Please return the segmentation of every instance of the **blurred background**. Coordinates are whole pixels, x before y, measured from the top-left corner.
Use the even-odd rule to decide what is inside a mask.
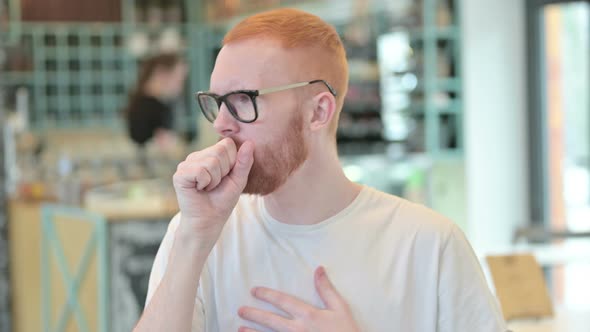
[[[350,179],[426,205],[452,219],[464,230],[480,259],[490,255],[532,253],[542,268],[554,311],[554,317],[514,326],[515,331],[589,331],[590,299],[590,1],[526,0],[147,0],[0,0],[0,331],[130,331],[143,309],[151,264],[176,205],[170,179],[178,163],[189,153],[217,141],[211,125],[200,115],[194,92],[208,89],[210,73],[224,33],[243,17],[269,8],[296,7],[318,15],[336,27],[347,49],[350,69],[350,85],[338,132],[338,147],[344,169]],[[130,138],[132,98],[139,90],[167,115],[142,129],[148,135],[139,140]],[[137,86],[148,61],[161,54],[177,54],[181,66],[154,67],[160,82],[178,82],[178,91],[164,91],[155,78],[142,90]]]

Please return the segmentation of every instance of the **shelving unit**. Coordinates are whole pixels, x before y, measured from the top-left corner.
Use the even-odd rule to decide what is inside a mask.
[[[432,156],[460,156],[462,151],[462,84],[460,71],[460,23],[458,19],[459,0],[423,0],[412,2],[414,17],[400,21],[391,18],[386,10],[377,11],[352,21],[336,25],[346,47],[350,66],[350,86],[341,117],[338,137],[342,151],[366,153],[369,147],[379,146],[383,153],[387,145],[396,144],[402,146],[406,153],[426,153]],[[383,68],[386,62],[383,58],[394,56],[388,53],[379,58],[379,43],[375,40],[393,34],[404,35],[408,51],[405,68],[387,71]],[[359,43],[358,35],[370,36]],[[379,71],[377,77],[372,75],[373,67]],[[448,22],[440,22],[441,13]],[[394,47],[399,52],[401,44]],[[351,28],[356,30],[349,36]]]
[[[198,1],[179,0],[178,4],[182,6],[181,12],[192,13],[189,17],[170,24],[155,24],[137,21],[136,0],[124,0],[122,5],[123,22],[111,23],[100,22],[88,23],[62,22],[18,22],[18,36],[14,39],[14,30],[0,31],[0,40],[13,40],[8,50],[9,61],[3,69],[0,85],[9,92],[23,86],[29,89],[31,104],[29,123],[34,131],[41,131],[64,128],[101,127],[121,128],[123,124],[121,112],[127,100],[128,95],[135,85],[140,58],[131,53],[129,47],[130,38],[138,34],[149,36],[160,35],[166,28],[178,31],[182,38],[184,46],[184,55],[189,65],[190,73],[187,79],[185,93],[175,107],[175,125],[178,131],[196,133],[199,112],[193,97],[193,92],[208,86],[208,73],[212,65],[208,53],[218,41],[219,36],[214,30],[202,24],[190,23],[198,19]],[[10,26],[16,26],[17,22],[11,22]]]
[[[24,71],[8,71],[4,84],[25,86],[30,89],[32,105],[29,120],[35,129],[42,130],[52,128],[104,125],[109,126],[115,123],[122,103],[126,96],[127,90],[132,84],[133,72],[132,59],[125,50],[124,39],[120,26],[111,24],[57,24],[21,23],[20,45],[30,57],[24,65]]]
[[[381,101],[379,87],[379,70],[377,60],[377,50],[375,36],[379,35],[383,28],[379,23],[383,22],[377,14],[364,17],[360,17],[350,22],[335,24],[336,28],[342,39],[346,50],[349,63],[349,85],[340,119],[337,137],[341,153],[348,154],[357,151],[367,151],[366,145],[374,146],[383,140],[382,135],[383,127],[381,113]]]
[[[426,129],[425,136],[425,151],[433,155],[448,154],[455,154],[462,152],[462,90],[460,52],[459,48],[460,40],[459,0],[423,0],[423,11],[424,25],[422,33],[423,37],[424,61],[423,91],[425,99],[424,112]],[[449,25],[441,27],[437,24],[436,11],[441,5],[446,7],[450,15]],[[442,95],[448,98],[448,104],[441,107],[436,99]],[[440,60],[449,67],[446,76],[440,72]],[[451,108],[453,112],[443,112]]]

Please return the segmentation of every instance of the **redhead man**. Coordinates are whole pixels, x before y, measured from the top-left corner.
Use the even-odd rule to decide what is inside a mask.
[[[227,34],[211,75],[210,91],[197,93],[200,108],[222,139],[215,146],[190,154],[179,166],[173,177],[180,212],[171,222],[153,265],[145,311],[135,331],[235,331],[248,332],[278,331],[354,332],[397,331],[501,332],[506,328],[495,299],[489,290],[475,255],[461,231],[451,222],[424,207],[349,181],[341,170],[336,147],[336,128],[348,82],[346,54],[336,31],[318,17],[298,10],[281,9],[255,15],[242,21]]]

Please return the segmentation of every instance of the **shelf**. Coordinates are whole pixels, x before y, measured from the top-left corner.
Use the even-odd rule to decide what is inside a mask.
[[[365,135],[352,136],[346,135],[341,135],[339,131],[337,134],[337,141],[338,145],[354,143],[367,143],[384,142],[386,141],[382,138],[381,133],[377,133]]]
[[[366,85],[375,86],[379,87],[380,82],[379,78],[370,78],[354,77],[350,77],[349,80],[349,85]]]
[[[417,29],[416,28],[407,30],[412,40],[421,40],[431,38],[431,39],[446,40],[453,40],[458,39],[460,35],[458,26],[449,26],[447,27],[434,27],[425,29],[421,28]]]
[[[448,160],[462,160],[464,157],[463,151],[460,149],[447,149],[445,150],[439,150],[433,153],[416,152],[408,154],[407,158],[411,160],[412,159],[422,159],[427,158],[425,159],[433,161]]]
[[[443,91],[448,91],[457,92],[461,90],[461,80],[457,78],[448,78],[444,79],[438,79],[435,84],[435,89]]]
[[[435,152],[430,154],[431,158],[435,160],[461,160],[465,157],[461,148],[454,148],[452,149],[441,149]]]
[[[437,78],[433,80],[434,82],[432,89],[436,92],[461,92],[461,80],[458,78]],[[418,82],[418,85],[414,91],[419,91],[421,92],[426,90],[426,87],[424,85],[424,80]]]
[[[376,155],[384,155],[386,152],[388,143],[381,139],[382,140],[337,140],[338,153],[341,158],[347,158],[359,156]]]
[[[461,103],[460,99],[454,99],[447,104],[449,105],[443,106],[434,106],[434,113],[440,115],[451,115],[460,114],[462,110]],[[423,116],[426,112],[426,105],[422,102],[413,102],[408,107],[399,109],[399,113],[404,113],[410,116],[414,116],[418,115]]]
[[[0,82],[0,84],[6,84],[6,85],[22,83],[32,83],[33,79],[33,73],[31,72],[2,72]]]
[[[371,113],[380,113],[381,105],[380,103],[370,102],[354,102],[344,101],[343,112],[348,113],[360,113],[364,114]]]
[[[459,101],[453,101],[446,107],[436,109],[436,113],[440,115],[457,115],[462,113],[462,109],[461,104]]]

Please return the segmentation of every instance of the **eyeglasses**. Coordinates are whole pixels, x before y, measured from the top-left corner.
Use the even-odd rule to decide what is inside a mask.
[[[230,92],[221,96],[210,92],[197,92],[196,97],[201,110],[203,114],[209,122],[214,122],[219,113],[222,103],[224,103],[232,116],[237,120],[244,123],[252,123],[257,119],[258,113],[256,99],[258,96],[300,87],[316,83],[323,83],[328,89],[333,96],[337,96],[337,94],[330,84],[323,80],[311,80],[313,81],[302,82],[276,87],[258,90],[238,90]]]

